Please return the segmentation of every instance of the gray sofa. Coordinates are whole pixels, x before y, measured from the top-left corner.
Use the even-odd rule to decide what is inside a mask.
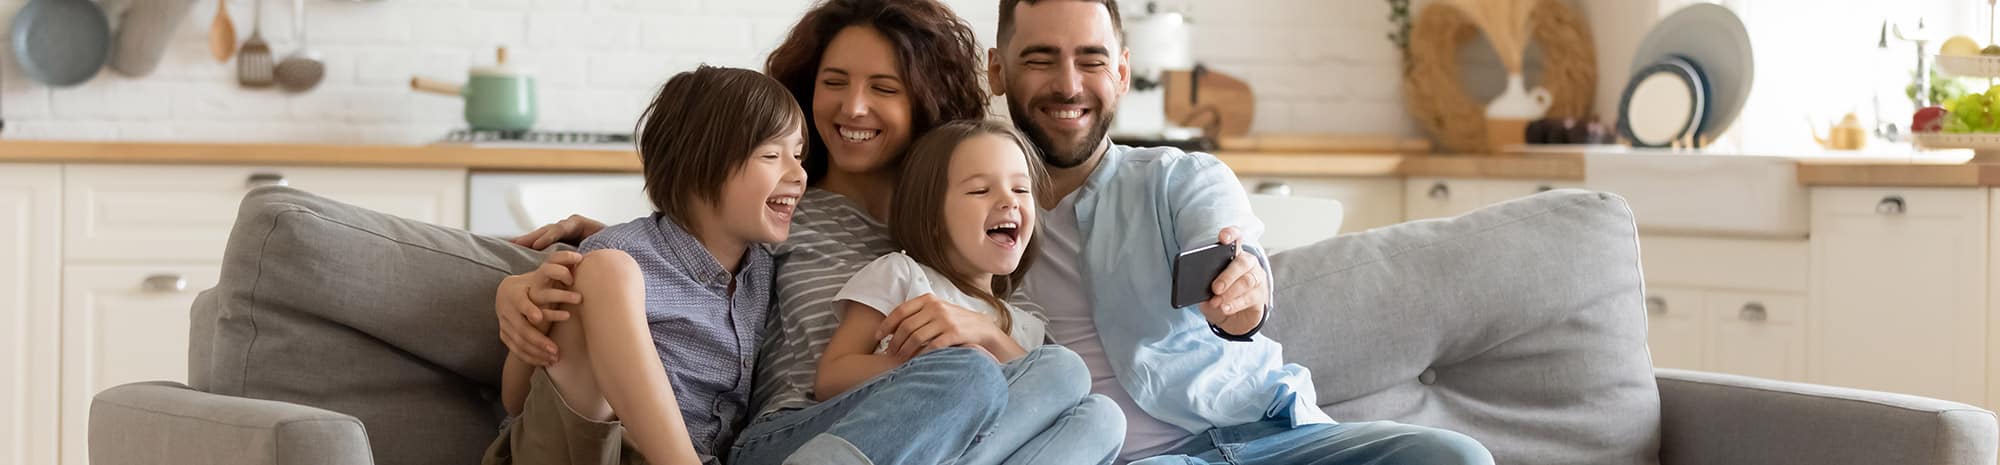
[[[1289,358],[1312,369],[1324,409],[1342,421],[1392,420],[1451,428],[1478,438],[1505,464],[1993,464],[2000,435],[1993,413],[1970,406],[1916,397],[1652,368],[1647,352],[1638,249],[1631,213],[1615,195],[1562,190],[1499,205],[1455,219],[1419,222],[1351,234],[1275,256],[1279,307],[1269,334],[1286,344]],[[504,349],[497,339],[491,303],[494,286],[503,276],[535,266],[541,255],[497,240],[377,214],[287,188],[271,187],[248,195],[229,241],[219,286],[201,294],[194,306],[189,385],[157,381],[116,387],[98,394],[91,408],[89,451],[95,465],[182,464],[474,464],[503,416],[493,396]]]

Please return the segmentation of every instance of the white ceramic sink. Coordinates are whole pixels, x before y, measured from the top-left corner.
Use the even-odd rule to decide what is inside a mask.
[[[1641,231],[1651,233],[1718,235],[1787,238],[1806,237],[1809,225],[1809,195],[1797,180],[1797,160],[1792,157],[1623,150],[1611,150],[1585,154],[1585,188],[1619,194],[1629,202]]]

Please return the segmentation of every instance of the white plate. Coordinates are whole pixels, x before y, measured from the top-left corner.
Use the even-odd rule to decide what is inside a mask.
[[[1754,73],[1750,38],[1740,18],[1726,7],[1707,3],[1699,3],[1681,9],[1661,21],[1646,35],[1634,56],[1630,72],[1635,75],[1643,69],[1672,55],[1683,56],[1699,67],[1706,76],[1710,94],[1700,139],[1725,132],[1740,113],[1750,94]]]

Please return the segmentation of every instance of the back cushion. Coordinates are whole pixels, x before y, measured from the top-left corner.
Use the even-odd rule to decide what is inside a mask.
[[[1623,200],[1611,194],[1556,191],[1483,209],[1455,219],[1422,221],[1346,235],[1273,257],[1277,294],[1270,335],[1284,344],[1287,358],[1311,369],[1323,409],[1339,421],[1392,420],[1457,430],[1483,442],[1502,464],[1641,464],[1655,461],[1659,433],[1659,400],[1647,349],[1643,292],[1635,224]]]
[[[497,382],[506,351],[498,339],[493,302],[496,286],[504,276],[537,267],[542,254],[495,239],[369,211],[285,187],[253,190],[244,200],[225,252],[221,282],[196,301],[190,380],[195,388],[218,394],[292,402],[354,415],[364,423],[378,463],[388,465],[471,464],[497,435],[497,425],[504,415],[497,401]]]

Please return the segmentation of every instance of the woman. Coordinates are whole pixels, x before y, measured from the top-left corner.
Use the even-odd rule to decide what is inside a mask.
[[[811,116],[807,168],[812,186],[800,201],[790,239],[772,250],[777,259],[775,313],[760,352],[754,397],[760,412],[740,436],[731,463],[773,464],[795,455],[813,461],[838,461],[856,452],[875,463],[956,461],[976,465],[1003,463],[1108,463],[1116,454],[1125,421],[1116,406],[1101,396],[1067,406],[1049,399],[1076,399],[1088,393],[1089,375],[1076,355],[1058,347],[1024,348],[975,313],[927,296],[901,306],[913,333],[936,336],[927,341],[946,346],[977,346],[984,351],[951,348],[927,354],[830,399],[814,395],[815,367],[838,322],[833,296],[853,274],[879,256],[896,250],[885,226],[900,159],[916,136],[948,121],[986,117],[986,95],[980,87],[979,47],[965,22],[936,0],[824,0],[807,13],[768,59],[765,72],[786,85]],[[533,330],[531,319],[560,319],[566,315],[541,309],[573,299],[553,283],[566,282],[573,256],[554,253],[542,269],[503,281],[497,304],[504,342],[532,362],[551,362],[559,351]],[[587,218],[574,217],[516,239],[536,248],[593,234],[603,225]],[[961,425],[927,426],[952,418],[968,419],[985,425],[977,439],[926,436]],[[982,382],[1002,378],[1007,392],[981,395]],[[1015,354],[997,366],[986,354]]]

